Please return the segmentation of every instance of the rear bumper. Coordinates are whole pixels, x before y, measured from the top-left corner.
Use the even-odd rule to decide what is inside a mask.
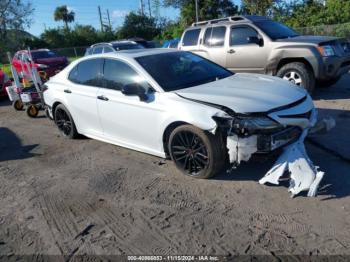
[[[337,78],[344,74],[349,72],[350,70],[350,54],[345,55],[347,56],[337,57],[326,57],[322,58],[322,65],[320,68],[319,73],[317,79],[322,80],[327,80]]]

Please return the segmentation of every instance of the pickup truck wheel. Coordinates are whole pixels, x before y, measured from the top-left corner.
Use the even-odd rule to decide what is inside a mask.
[[[196,178],[206,179],[215,175],[222,171],[225,163],[224,151],[222,147],[222,143],[220,138],[191,125],[185,125],[177,127],[170,135],[168,146],[170,155],[176,166],[183,174]]]
[[[69,112],[64,105],[60,104],[55,108],[54,117],[55,124],[56,124],[61,134],[65,137],[72,139],[77,138],[79,134],[78,133],[76,129],[75,124],[72,117]]]
[[[280,68],[277,73],[277,76],[282,78],[295,84],[303,87],[311,94],[312,94],[315,84],[315,80],[313,72],[303,63],[299,62],[295,62],[284,65]]]

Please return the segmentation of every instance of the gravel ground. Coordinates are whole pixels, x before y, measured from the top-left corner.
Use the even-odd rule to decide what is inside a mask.
[[[26,254],[51,255],[65,254],[68,260],[77,254],[156,254],[163,255],[186,254],[204,254],[231,255],[246,254],[279,256],[292,254],[305,255],[350,255],[350,248],[350,196],[349,161],[336,155],[335,150],[349,150],[349,125],[350,77],[348,76],[335,87],[317,91],[315,98],[322,115],[331,112],[337,117],[340,130],[314,138],[318,145],[307,143],[310,158],[327,173],[322,183],[323,190],[317,198],[308,198],[303,195],[291,199],[286,186],[266,186],[256,183],[273,164],[273,159],[255,159],[233,171],[209,180],[196,180],[178,174],[172,162],[90,139],[67,140],[59,136],[54,124],[42,115],[36,119],[29,119],[24,112],[15,112],[7,101],[0,102],[0,255],[7,257]]]

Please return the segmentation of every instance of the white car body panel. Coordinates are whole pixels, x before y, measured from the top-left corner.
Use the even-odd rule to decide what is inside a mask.
[[[171,124],[177,122],[183,122],[191,124],[205,130],[215,130],[217,124],[211,117],[218,113],[224,113],[220,109],[183,98],[179,96],[226,106],[236,112],[243,113],[267,111],[273,108],[294,102],[306,95],[305,91],[287,82],[275,77],[253,74],[236,74],[231,77],[199,86],[166,93],[151,76],[133,59],[137,56],[170,52],[177,52],[177,50],[161,49],[147,50],[121,51],[117,53],[108,53],[100,55],[93,55],[74,61],[66,68],[47,82],[49,89],[44,93],[46,104],[51,107],[57,102],[65,105],[70,112],[75,122],[78,132],[89,137],[162,157],[165,157],[163,138],[164,131]],[[91,59],[96,57],[117,59],[126,62],[131,66],[143,77],[147,80],[155,91],[150,100],[146,102],[140,101],[138,97],[126,96],[118,91],[101,88],[96,88],[75,84],[68,80],[69,71],[78,63],[84,60]],[[304,113],[305,108],[313,107],[312,100],[308,98],[307,105],[301,105],[297,108],[285,110],[283,114],[288,114]],[[292,123],[303,126],[300,119],[279,119],[278,113],[272,113],[271,117],[286,124]],[[102,101],[95,98],[99,95],[106,95],[110,101]],[[71,89],[71,94],[64,93],[64,89]]]
[[[242,113],[261,112],[265,112],[277,107],[295,102],[305,96],[305,91],[288,82],[278,78],[264,75],[239,73],[230,77],[202,85],[176,91],[179,94],[184,97],[226,106],[236,112]]]
[[[110,143],[161,157],[167,157],[163,138],[167,128],[173,124],[186,123],[215,134],[218,124],[212,117],[227,115],[227,109],[241,115],[246,115],[260,113],[266,115],[283,126],[299,126],[305,135],[315,123],[317,114],[311,98],[306,91],[280,78],[263,75],[249,74],[237,74],[226,78],[201,85],[169,92],[165,92],[162,88],[143,68],[134,58],[139,56],[180,51],[167,49],[139,50],[130,51],[120,51],[116,53],[108,53],[100,55],[93,55],[77,60],[46,83],[48,90],[44,92],[45,103],[52,109],[57,103],[61,103],[70,111],[78,132],[89,137]],[[92,59],[97,57],[121,60],[129,65],[143,78],[149,83],[153,90],[146,101],[141,101],[138,96],[127,96],[117,90],[86,86],[73,83],[68,79],[69,72],[78,63],[84,60]],[[242,138],[229,135],[227,145],[230,162],[248,161],[250,156],[257,151],[257,136]],[[103,96],[108,97],[108,101],[99,100],[96,96]],[[316,172],[311,166],[313,176],[310,180],[315,180]],[[64,93],[67,88],[72,93]],[[299,193],[298,189],[294,193]]]

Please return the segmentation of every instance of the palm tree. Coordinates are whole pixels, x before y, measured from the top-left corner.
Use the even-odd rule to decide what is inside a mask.
[[[69,29],[68,24],[69,23],[73,22],[75,17],[75,13],[73,11],[69,11],[66,5],[61,5],[63,6],[59,6],[55,9],[54,16],[54,20],[57,21],[63,21],[67,30]]]

